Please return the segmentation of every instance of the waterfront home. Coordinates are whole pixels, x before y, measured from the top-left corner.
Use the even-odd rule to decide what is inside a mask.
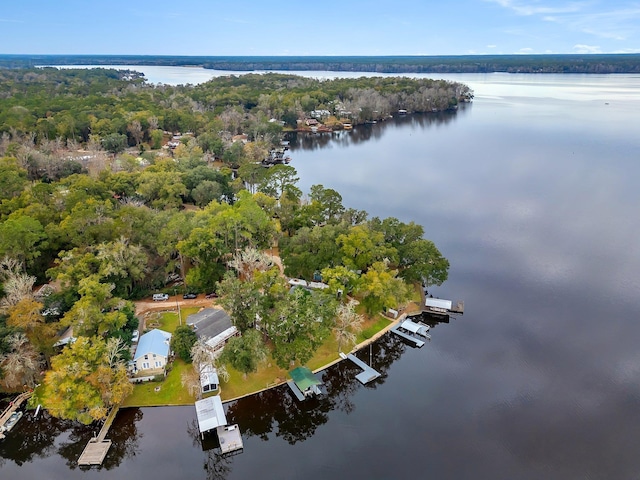
[[[164,374],[170,353],[170,346],[171,334],[165,331],[158,329],[154,329],[140,337],[135,352],[133,360],[133,373],[137,375],[144,375],[148,376]]]
[[[194,314],[188,316],[186,320],[187,324],[193,328],[198,338],[204,338],[207,345],[211,347],[216,353],[220,353],[230,338],[241,334],[232,323],[230,318],[224,310],[212,308],[205,308]]]

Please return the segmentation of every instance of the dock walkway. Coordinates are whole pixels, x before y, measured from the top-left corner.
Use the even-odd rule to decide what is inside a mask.
[[[397,325],[396,325],[390,329],[390,331],[408,341],[418,348],[424,346],[425,342],[407,334],[399,330]]]
[[[355,363],[359,367],[364,370],[359,374],[355,376],[363,385],[379,377],[381,374],[372,368],[364,362],[352,354],[345,355],[344,353],[340,352],[340,357],[344,359],[348,359]]]
[[[287,383],[291,390],[299,401],[301,401],[305,400],[305,396],[304,395],[296,385],[294,381],[290,379]]]
[[[24,392],[14,399],[10,404],[0,415],[0,426],[2,426],[8,421],[12,414],[20,408],[23,402],[30,398],[34,392]],[[5,437],[4,433],[0,432],[0,439],[6,438]]]
[[[77,463],[82,466],[101,465],[111,445],[111,440],[105,438],[109,429],[112,424],[119,409],[119,406],[114,406],[107,417],[97,437],[92,438],[88,443],[82,453]]]

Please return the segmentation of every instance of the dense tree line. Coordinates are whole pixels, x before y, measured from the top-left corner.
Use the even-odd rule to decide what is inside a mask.
[[[213,69],[243,71],[266,70],[319,70],[394,73],[487,73],[498,72],[543,73],[640,73],[640,54],[551,54],[549,55],[470,55],[448,56],[369,56],[357,57],[351,56],[333,57],[311,56],[290,56],[286,57],[270,56],[251,57],[253,56],[224,57],[192,56],[154,56],[116,55],[103,56],[87,55],[0,55],[0,66],[12,68],[23,68],[38,65],[149,65],[200,66]]]
[[[352,343],[361,320],[348,299],[358,297],[370,314],[405,303],[412,282],[441,283],[447,278],[448,263],[418,225],[393,219],[368,218],[367,212],[346,208],[339,193],[315,184],[306,195],[297,187],[297,170],[285,164],[266,168],[258,161],[279,138],[280,124],[265,120],[290,108],[314,108],[375,99],[378,105],[441,88],[448,103],[460,85],[434,81],[415,82],[404,79],[364,79],[328,82],[323,89],[314,81],[286,75],[249,76],[243,79],[227,78],[199,87],[158,88],[148,86],[131,72],[42,70],[0,71],[7,93],[0,100],[0,117],[9,123],[0,142],[0,381],[5,390],[18,390],[44,383],[38,399],[55,416],[88,422],[102,418],[132,390],[125,371],[132,333],[138,326],[131,300],[167,287],[170,278],[181,277],[190,291],[218,292],[236,327],[246,335],[232,342],[222,361],[247,374],[265,357],[265,341],[269,342],[274,360],[281,366],[306,362],[333,332],[340,345]],[[324,291],[291,290],[276,261],[261,253],[278,246],[286,275],[310,279],[320,277],[330,286]],[[153,133],[175,121],[178,128],[199,125],[171,151],[153,148]],[[188,332],[179,332],[174,345],[184,358],[194,357],[200,366],[210,355]],[[233,141],[232,134],[251,129],[250,142]],[[55,126],[55,140],[38,127],[41,120]],[[89,160],[68,157],[78,146],[88,153]],[[51,281],[57,286],[41,291],[34,286]],[[76,120],[86,118],[87,135]]]

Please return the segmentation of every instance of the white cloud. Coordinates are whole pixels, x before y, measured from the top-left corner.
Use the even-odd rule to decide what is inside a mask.
[[[573,48],[576,53],[586,54],[595,53],[602,53],[600,47],[598,46],[594,46],[583,44],[576,44]]]
[[[540,5],[540,3],[536,1],[508,0],[484,0],[491,3],[495,3],[514,12],[518,15],[528,16],[535,15],[550,14],[573,13],[580,11],[588,4],[584,2],[572,2],[559,6],[552,6]]]
[[[519,50],[515,53],[524,54],[528,54],[533,53],[534,49],[529,47],[524,47]]]
[[[497,45],[493,44],[488,44],[490,45],[486,45],[486,47],[492,49],[497,47]]]

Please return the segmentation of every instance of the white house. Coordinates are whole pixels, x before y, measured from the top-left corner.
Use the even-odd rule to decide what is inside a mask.
[[[164,374],[170,351],[170,346],[171,334],[159,329],[154,329],[140,337],[133,359],[133,368],[134,374],[155,375]]]

